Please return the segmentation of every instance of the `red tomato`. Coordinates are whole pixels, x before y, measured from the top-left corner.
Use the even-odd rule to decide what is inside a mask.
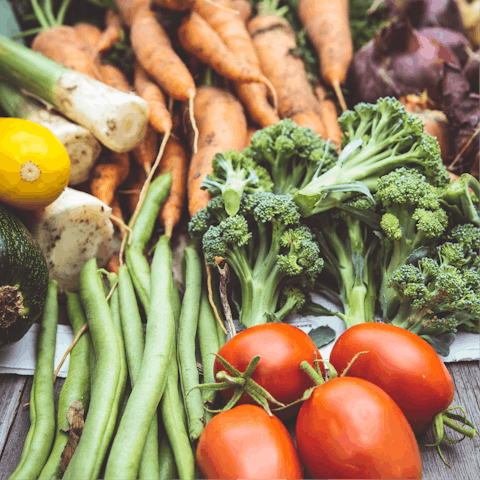
[[[347,377],[340,377],[328,381],[314,391],[311,397],[304,402],[299,412],[296,423],[296,433],[297,449],[304,466],[312,478],[347,479],[422,479],[422,467],[419,449],[413,432],[406,418],[398,406],[385,392],[375,385],[362,379]]]
[[[380,323],[363,323],[346,330],[337,340],[330,355],[330,361],[340,374],[356,354],[362,350],[370,353],[360,355],[348,371],[347,376],[362,378],[375,384],[389,394],[402,410],[416,434],[424,433],[431,424],[435,415],[449,406],[454,398],[454,384],[450,374],[439,356],[427,342],[414,333],[392,325]]]
[[[282,323],[268,323],[245,329],[230,340],[219,350],[218,354],[239,371],[244,372],[252,358],[258,354],[261,358],[253,373],[251,378],[270,393],[276,400],[287,405],[299,399],[308,388],[313,387],[314,383],[306,372],[300,369],[300,363],[305,360],[314,366],[315,354],[317,359],[321,359],[320,352],[310,337],[300,329],[291,325]],[[277,414],[283,419],[290,417],[297,413],[300,405],[294,407]],[[244,393],[237,404],[256,403],[250,396]],[[234,393],[234,388],[221,391],[222,396],[228,401]],[[217,359],[214,364],[214,371],[215,375],[220,371],[225,369]],[[321,363],[321,371],[324,372],[324,368]]]
[[[263,408],[253,405],[240,405],[230,410],[217,414],[206,426],[199,438],[196,453],[196,461],[202,478],[211,479],[302,479],[303,475],[301,463],[292,439],[283,423],[275,416],[270,417]]]

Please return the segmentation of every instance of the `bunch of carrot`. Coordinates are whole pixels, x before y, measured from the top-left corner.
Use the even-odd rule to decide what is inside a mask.
[[[215,153],[233,149],[240,151],[248,145],[252,134],[258,129],[277,123],[280,119],[289,117],[302,126],[308,126],[340,147],[341,137],[336,106],[319,80],[313,88],[301,59],[294,53],[297,46],[294,30],[283,16],[285,8],[278,8],[278,0],[263,0],[251,2],[247,0],[116,0],[116,10],[105,10],[103,30],[92,24],[58,25],[44,29],[33,39],[32,48],[67,66],[119,90],[140,96],[148,103],[149,120],[144,138],[132,151],[119,154],[106,149],[94,168],[87,185],[79,186],[112,207],[114,221],[120,227],[124,245],[128,240],[127,218],[134,222],[151,180],[169,171],[172,176],[171,192],[160,213],[159,219],[168,237],[179,224],[184,214],[191,216],[210,201],[209,191],[200,189],[204,177],[212,171],[211,161]],[[348,1],[299,0],[297,13],[318,52],[321,66],[320,78],[336,92],[342,109],[344,104],[340,86],[344,81],[351,57],[351,38],[348,26]],[[121,38],[127,41],[134,53],[133,75],[130,79],[118,68],[108,63],[105,59]],[[162,26],[162,20],[173,13],[178,22],[173,34]],[[195,64],[207,67],[209,80],[201,80],[196,70],[188,67]],[[116,272],[124,259],[114,256],[108,266]]]

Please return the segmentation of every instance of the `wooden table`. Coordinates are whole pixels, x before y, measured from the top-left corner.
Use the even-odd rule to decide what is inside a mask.
[[[29,426],[29,414],[28,407],[22,406],[28,402],[33,376],[0,375],[0,480],[6,480],[14,470],[19,460],[23,445]],[[427,434],[418,438],[423,464],[423,480],[478,480],[480,476],[480,436],[472,440],[466,439],[461,443],[454,445],[442,444],[442,450],[446,459],[450,463],[451,469],[444,465],[435,448],[425,446],[433,441],[429,431]],[[453,405],[460,405],[464,407],[468,418],[480,429],[480,370],[478,361],[446,364],[454,379],[456,391]],[[58,378],[55,387],[56,402],[63,383],[63,379]],[[456,433],[450,431],[453,438],[461,438]]]

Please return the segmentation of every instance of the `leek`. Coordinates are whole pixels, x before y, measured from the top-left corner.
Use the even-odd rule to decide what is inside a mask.
[[[8,81],[46,102],[74,122],[91,131],[103,145],[116,152],[128,152],[140,143],[145,134],[148,117],[148,107],[146,102],[136,94],[122,92],[63,66],[39,53],[0,34],[0,78]]]
[[[79,184],[88,180],[89,174],[100,154],[102,149],[100,144],[93,134],[82,126],[72,122],[53,110],[47,108],[40,102],[31,97],[22,94],[20,90],[9,84],[0,81],[0,104],[10,117],[20,118],[38,123],[49,129],[63,144],[70,158],[71,166],[69,181],[70,186]]]

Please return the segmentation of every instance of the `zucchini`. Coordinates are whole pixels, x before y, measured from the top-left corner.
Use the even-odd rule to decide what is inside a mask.
[[[29,232],[16,216],[0,204],[0,348],[20,340],[43,312],[49,280],[49,274],[45,257]]]

